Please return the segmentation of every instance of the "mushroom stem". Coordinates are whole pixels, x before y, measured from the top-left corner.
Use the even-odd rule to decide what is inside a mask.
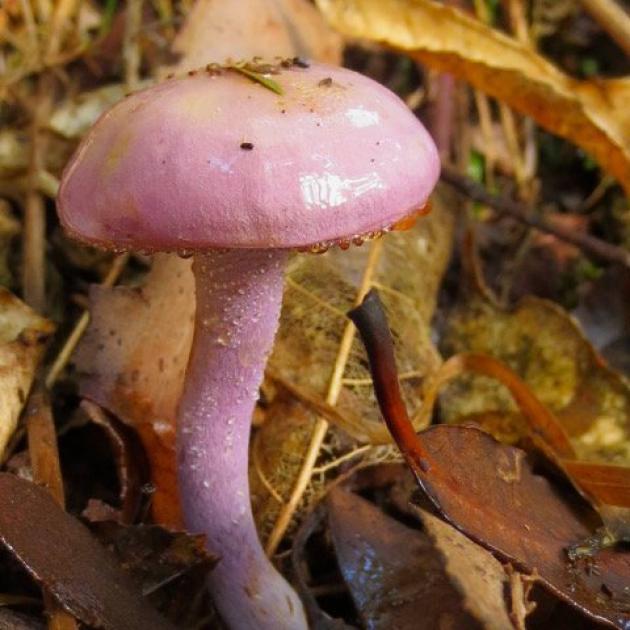
[[[197,306],[194,337],[179,414],[178,442],[179,478],[186,529],[206,534],[208,548],[221,556],[221,560],[210,576],[210,588],[219,613],[231,629],[305,629],[307,625],[299,598],[266,557],[259,541],[251,509],[248,476],[248,453],[251,419],[267,357],[271,349],[277,327],[282,298],[283,274],[287,252],[282,250],[234,249],[230,250],[212,250],[195,256],[193,267],[196,283]]]

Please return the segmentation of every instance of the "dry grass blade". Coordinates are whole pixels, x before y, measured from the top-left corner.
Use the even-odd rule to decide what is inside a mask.
[[[585,9],[595,18],[625,52],[630,56],[630,15],[614,0],[580,0]]]
[[[131,91],[137,88],[141,59],[140,45],[138,40],[142,23],[142,18],[143,0],[129,0],[126,7],[123,45],[124,71],[124,79],[126,88]]]
[[[348,36],[378,41],[408,53],[433,68],[450,73],[497,98],[519,111],[530,116],[548,130],[572,141],[592,155],[630,191],[630,113],[626,105],[630,96],[630,79],[579,81],[568,76],[523,44],[484,25],[464,13],[428,0],[318,0],[318,5],[335,28]]]

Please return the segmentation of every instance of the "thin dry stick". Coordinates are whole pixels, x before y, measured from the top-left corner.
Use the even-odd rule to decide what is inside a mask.
[[[46,61],[51,57],[56,56],[61,48],[63,41],[64,30],[68,27],[81,3],[81,0],[59,0],[55,5],[54,12],[50,21],[50,29],[46,52]]]
[[[292,493],[280,512],[264,548],[268,556],[273,556],[287,529],[310,481],[317,458],[329,427],[328,421],[322,418],[318,418],[301,468],[298,474]],[[344,328],[326,398],[326,403],[332,406],[336,404],[342,388],[342,380],[356,332],[354,324],[348,322]],[[357,293],[356,304],[360,304],[370,288],[375,271],[382,252],[382,241],[378,240],[371,243],[371,248],[360,286]]]
[[[36,384],[30,396],[25,415],[30,459],[34,481],[47,489],[59,505],[64,507],[65,502],[62,477],[57,446],[56,433],[49,402],[45,391],[40,384]]]
[[[36,9],[37,17],[40,23],[45,24],[49,23],[52,12],[52,6],[50,0],[35,0],[33,3]]]
[[[451,167],[443,164],[441,179],[472,199],[490,206],[500,213],[507,215],[526,225],[551,234],[578,247],[591,256],[630,268],[630,252],[620,247],[609,244],[593,236],[576,232],[559,226],[555,226],[542,219],[530,215],[526,205],[505,197],[496,196],[487,192],[484,187],[469,178],[463,176]]]
[[[535,201],[536,189],[534,182],[537,160],[537,149],[532,118],[518,116],[518,120],[521,124],[524,139],[522,149],[517,128],[517,119],[513,111],[505,103],[499,102],[502,127],[510,151],[520,198],[531,205]],[[529,252],[532,236],[532,230],[526,230],[519,239],[514,253],[508,261],[501,280],[500,296],[501,302],[506,303],[514,281],[515,275]],[[507,4],[510,26],[516,37],[523,44],[531,48],[532,46],[523,0],[508,0]]]
[[[630,15],[613,0],[580,0],[583,6],[599,23],[626,53],[630,56]]]
[[[362,455],[374,447],[373,445],[369,444],[357,448],[332,461],[313,469],[313,474],[323,474],[333,469],[350,460]]]
[[[141,28],[143,0],[128,0],[127,4],[123,44],[124,76],[126,88],[131,91],[135,89],[138,83],[141,56],[138,36]]]
[[[502,130],[511,159],[516,179],[520,188],[524,180],[524,167],[519,144],[518,135],[515,118],[511,109],[504,103],[499,100],[498,104]],[[479,0],[475,0],[475,11],[478,18],[485,24],[491,26],[491,17],[485,3]],[[479,106],[485,104],[487,110],[486,117],[490,117],[488,100],[487,96],[476,96],[475,100],[479,111],[480,119],[483,111]],[[491,170],[495,164],[490,164],[486,169],[487,186],[493,187],[494,175]],[[487,131],[484,138],[487,142]],[[495,138],[492,132],[490,138]]]
[[[479,121],[480,128],[484,145],[485,167],[485,182],[488,187],[493,188],[495,183],[494,176],[494,171],[497,160],[497,154],[495,133],[493,129],[492,116],[490,108],[489,97],[479,90],[473,90],[474,99]]]
[[[44,312],[45,302],[45,265],[44,261],[45,243],[45,212],[44,201],[40,192],[31,186],[25,199],[23,234],[23,267],[22,280],[24,301],[38,312]]]
[[[498,101],[501,124],[503,132],[513,165],[514,173],[519,189],[523,189],[526,180],[525,169],[520,147],[516,122],[514,112],[504,102]]]
[[[526,16],[526,8],[524,0],[507,0],[507,7],[511,28],[518,40],[525,43],[529,43],[531,40],[529,33],[529,28]]]
[[[30,55],[37,54],[38,46],[37,28],[31,6],[29,0],[20,0],[20,9],[29,38],[29,47],[28,54]]]
[[[45,306],[45,253],[46,241],[45,234],[46,228],[45,201],[38,189],[38,173],[43,169],[46,146],[45,137],[42,133],[42,129],[51,107],[50,81],[45,74],[39,77],[37,96],[38,101],[35,109],[31,131],[31,148],[29,164],[28,185],[24,209],[22,283],[24,301],[38,311],[43,313]]]
[[[532,190],[532,184],[536,171],[538,159],[537,141],[536,138],[534,121],[528,116],[521,117],[523,129],[524,144],[521,159],[521,164],[523,171],[523,182],[525,197],[531,198]],[[535,48],[535,43],[530,35],[529,24],[527,20],[525,3],[521,0],[508,0],[508,10],[510,25],[518,41],[531,48]]]
[[[52,387],[67,364],[78,343],[87,329],[90,319],[89,311],[85,310],[77,321],[75,325],[48,372],[45,379],[45,384],[48,389]],[[126,253],[116,257],[113,262],[108,273],[100,285],[106,287],[111,287],[115,284],[127,263],[129,255]]]
[[[41,383],[36,383],[30,396],[25,415],[29,454],[30,458],[34,482],[45,487],[59,505],[65,509],[65,502],[63,482],[61,471],[55,426],[47,394]],[[78,626],[76,620],[60,606],[56,600],[44,589],[43,597],[49,617],[48,626],[49,630],[77,630]]]
[[[45,170],[45,157],[47,146],[47,138],[44,131],[52,105],[54,86],[54,78],[48,70],[39,76],[36,95],[37,101],[34,111],[31,129],[31,150],[29,163],[28,190],[26,194],[24,213],[22,285],[24,300],[37,311],[44,312],[46,301],[45,270],[46,226],[45,201],[38,188],[39,174]],[[62,41],[63,28],[73,16],[79,4],[79,0],[62,0],[57,3],[49,24],[41,24],[50,27],[49,35],[45,48],[45,62],[58,54]]]

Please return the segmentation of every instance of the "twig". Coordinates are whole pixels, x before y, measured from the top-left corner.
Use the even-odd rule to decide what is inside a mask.
[[[593,236],[574,232],[560,226],[555,226],[542,219],[528,215],[528,209],[526,205],[515,201],[509,198],[496,196],[487,192],[483,186],[460,174],[451,167],[444,165],[442,169],[441,178],[457,190],[474,200],[488,205],[500,213],[507,215],[526,225],[551,234],[578,247],[591,256],[630,268],[630,252],[620,247],[609,244]]]
[[[602,27],[629,56],[630,54],[630,15],[613,0],[581,0],[583,6],[599,23]]]
[[[71,22],[80,4],[80,0],[59,0],[56,4],[49,25],[50,30],[46,50],[46,59],[56,56],[62,48],[64,31]]]
[[[352,451],[351,451],[326,464],[313,469],[313,474],[323,474],[365,453],[374,447],[370,444],[353,449]]]
[[[45,312],[46,300],[45,272],[46,226],[45,201],[38,189],[39,174],[45,170],[45,156],[48,142],[44,131],[52,107],[54,87],[54,78],[51,71],[45,71],[39,76],[36,95],[37,101],[34,109],[31,130],[31,150],[29,163],[28,190],[26,195],[24,211],[23,260],[22,282],[24,298],[26,302],[39,312]],[[80,0],[61,0],[56,6],[49,25],[50,29],[45,49],[45,59],[58,55],[62,42],[62,31],[68,20],[72,18]],[[41,4],[41,16],[48,17],[46,4]]]
[[[310,481],[317,458],[329,426],[328,421],[320,417],[315,424],[310,443],[290,497],[280,512],[267,541],[265,548],[266,553],[270,556],[274,554],[285,533]],[[342,388],[342,380],[355,335],[355,329],[351,322],[344,329],[326,398],[326,404],[335,406]],[[377,240],[372,243],[370,253],[359,289],[357,293],[357,304],[359,304],[370,288],[375,269],[380,258],[382,247],[382,240]]]
[[[456,104],[454,97],[457,87],[454,78],[450,74],[431,72],[430,76],[431,84],[428,114],[429,131],[434,139],[442,160],[451,160],[455,109]]]
[[[36,384],[30,396],[25,415],[28,438],[28,444],[34,481],[45,487],[50,493],[58,504],[63,507],[65,503],[62,477],[57,446],[55,427],[47,395],[41,384]]]
[[[34,481],[48,490],[56,502],[63,508],[65,507],[64,491],[54,422],[47,394],[41,383],[36,383],[30,396],[25,415],[28,440],[28,447]],[[77,630],[78,626],[74,618],[62,608],[59,603],[44,589],[43,596],[49,617],[48,630]]]
[[[493,189],[495,185],[495,171],[497,160],[496,136],[493,127],[492,115],[490,105],[490,98],[484,93],[476,89],[473,92],[474,100],[479,122],[480,129],[484,145],[485,169],[485,182],[487,186]]]
[[[138,83],[141,58],[140,48],[138,39],[142,22],[142,16],[143,0],[129,0],[127,3],[125,21],[123,48],[124,71],[125,85],[128,91],[134,90]]]
[[[37,28],[32,10],[31,4],[26,0],[20,0],[20,7],[29,40],[29,49],[28,51],[29,55],[37,55],[38,51],[38,43]]]
[[[42,314],[45,309],[45,271],[46,225],[45,202],[38,188],[38,174],[44,169],[47,140],[42,132],[52,104],[51,92],[53,87],[50,75],[46,73],[39,77],[37,93],[37,104],[35,108],[31,130],[31,150],[29,163],[28,190],[26,196],[24,210],[22,288],[25,302]]]
[[[46,61],[38,60],[32,63],[22,64],[18,68],[7,71],[3,74],[0,74],[0,99],[6,98],[16,84],[34,74],[40,73],[48,69],[49,70],[55,71],[84,55],[86,51],[86,45],[82,43],[73,49],[48,58]]]

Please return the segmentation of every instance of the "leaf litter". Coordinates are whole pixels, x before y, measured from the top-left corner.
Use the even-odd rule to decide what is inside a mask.
[[[345,474],[350,467],[401,459],[380,420],[363,350],[355,340],[349,345],[347,358],[340,362],[339,348],[349,339],[343,315],[361,292],[366,270],[373,262],[368,248],[346,252],[330,252],[322,257],[296,257],[289,272],[283,316],[284,335],[271,362],[256,419],[256,436],[252,446],[252,487],[258,520],[263,537],[277,529],[279,509],[293,498],[295,481],[313,445],[312,434],[325,417],[327,431],[309,474],[306,493],[292,519],[307,522],[306,507],[316,504],[335,477]],[[173,258],[155,261],[143,289],[94,290],[93,324],[75,364],[83,374],[83,391],[138,431],[149,459],[155,492],[153,504],[155,519],[174,526],[179,522],[173,449],[175,410],[189,343],[187,322],[193,308],[189,262]],[[476,86],[494,93],[490,77],[502,76],[500,98],[530,113],[542,124],[591,151],[626,186],[627,148],[623,142],[626,119],[612,112],[625,93],[625,80],[579,82],[564,76],[530,50],[523,52],[493,30],[418,0],[412,10],[422,12],[438,11],[443,29],[421,34],[414,24],[413,55],[434,67],[463,75]],[[484,593],[474,567],[465,569],[465,555],[483,551],[472,543],[464,555],[456,550],[464,543],[455,530],[425,512],[421,518],[446,566],[445,579],[467,602],[477,619],[482,619],[487,595],[497,606],[491,614],[504,622],[497,584],[507,589],[506,574],[512,591],[529,580],[518,572],[524,571],[593,617],[618,625],[625,608],[620,585],[628,569],[618,563],[618,548],[599,550],[602,539],[592,540],[600,518],[570,490],[533,468],[533,476],[549,483],[556,500],[571,509],[582,527],[575,526],[581,537],[570,543],[563,540],[556,556],[547,549],[529,556],[503,543],[490,526],[482,543],[503,561],[512,560],[519,570],[499,569]],[[402,393],[417,430],[430,421],[428,410],[432,379],[445,367],[430,338],[429,325],[450,253],[453,215],[444,211],[442,193],[433,215],[409,233],[389,235],[378,247],[381,255],[368,283],[382,290],[394,333],[396,358],[401,368]],[[321,17],[310,4],[287,0],[248,1],[249,11],[230,3],[198,1],[176,40],[182,69],[196,55],[206,56],[207,34],[212,29],[215,47],[241,45],[220,56],[241,59],[256,54],[250,48],[288,45],[287,55],[298,54],[338,60],[342,40],[323,27]],[[576,407],[580,426],[601,423],[591,444],[581,445],[575,426],[568,430],[572,447],[580,451],[580,460],[567,459],[546,451],[564,472],[574,477],[610,527],[618,525],[617,534],[623,535],[629,518],[624,507],[629,487],[624,455],[625,433],[619,437],[623,409],[616,408],[613,380],[598,375],[595,386],[568,411],[548,403],[552,420],[572,418]],[[122,83],[107,83],[105,87],[81,91],[82,79],[75,86],[73,68],[67,96],[51,109],[52,117],[43,124],[50,136],[43,170],[29,177],[29,134],[4,128],[0,140],[0,192],[16,204],[33,184],[42,195],[55,196],[58,175],[75,141],[107,104],[128,89]],[[183,580],[173,592],[171,618],[198,622],[186,614],[181,592],[201,593],[204,576],[213,561],[195,554],[202,543],[184,535],[170,542],[163,530],[149,531],[97,523],[107,544],[122,549],[122,563],[140,567],[139,575],[145,590],[160,593],[158,604],[166,611],[171,596],[167,587]],[[530,469],[530,460],[514,451],[476,436],[471,429],[440,427],[425,435],[450,431],[436,441],[447,462],[461,454],[468,476],[462,471],[439,477],[432,494],[443,502],[445,516],[467,533],[478,531],[465,520],[468,505],[461,507],[448,493],[468,483],[481,459],[493,484],[515,486],[521,492],[521,479]],[[122,513],[104,503],[84,515],[105,516],[129,523],[138,514],[138,477],[129,462],[130,445],[112,418],[101,414],[99,422],[116,450]],[[495,431],[501,438],[524,445],[532,432],[522,428],[523,407],[514,406],[511,398],[494,380],[484,395],[491,402],[500,401],[496,408],[483,409],[459,418],[456,410],[451,420],[473,420],[487,428],[498,422],[504,431]],[[572,378],[576,389],[582,388],[589,369],[603,365],[596,354],[569,343],[572,358],[548,376],[544,371],[554,360],[544,364],[534,379],[534,359],[524,373],[520,369],[525,361],[510,362],[514,357],[497,355],[525,381],[511,391],[539,393],[535,385],[551,392],[553,378],[565,377],[563,370],[572,360],[579,364]],[[86,63],[109,80],[115,75],[122,21],[118,18],[100,27],[111,32],[94,50]],[[345,490],[333,490],[359,514],[367,513],[380,524],[368,533],[376,546],[379,531],[395,531],[402,541],[418,534],[417,527],[403,525]],[[148,65],[158,74],[168,70],[154,67],[166,58],[155,43],[162,36],[173,37],[169,2],[161,4],[163,31],[149,24],[139,39]],[[0,87],[15,90],[24,101],[32,96],[23,90],[22,78],[41,71],[35,54],[24,67],[13,66]],[[567,583],[579,592],[572,600],[554,581],[569,551],[576,570]],[[158,566],[168,565],[168,558],[160,558],[158,550],[165,545],[167,557],[175,556],[173,568],[152,574],[150,552],[142,569],[143,552],[153,551]],[[345,542],[363,525],[349,510],[343,518]],[[375,587],[366,605],[389,607],[385,590]],[[100,16],[81,10],[83,34],[98,26]],[[549,101],[562,103],[567,127],[561,129],[556,113],[546,110]],[[459,27],[477,42],[463,51],[453,32]],[[15,457],[15,470],[29,475],[28,459],[21,450]],[[416,558],[404,558],[399,551],[398,570],[407,575]],[[513,622],[522,624],[529,611],[523,598],[520,616],[512,608]],[[20,31],[18,50],[28,51],[30,45],[28,31]],[[439,459],[427,437],[430,463],[427,478]],[[447,413],[451,386],[441,397],[439,414]],[[544,578],[538,578],[534,567],[548,560],[550,565]],[[600,561],[605,568],[600,581],[584,578],[589,571],[600,572]],[[508,522],[512,515],[499,511],[492,514],[497,523]],[[7,14],[0,8],[0,28],[7,15],[14,20],[15,9],[10,7]],[[411,4],[400,0],[403,11],[385,17],[396,20]],[[364,20],[363,36],[373,37],[372,25]],[[488,327],[494,316],[501,320],[508,311],[488,313]],[[557,325],[564,343],[571,336],[561,323]],[[392,34],[402,33],[385,20],[380,24]],[[346,2],[347,16],[357,9],[359,2]],[[81,57],[81,48],[72,49],[68,61]],[[600,422],[601,415],[615,416],[610,426]],[[69,28],[68,46],[76,46],[75,33]],[[8,229],[8,260],[15,227]],[[536,409],[530,415],[537,423],[544,413]],[[409,585],[420,591],[427,585],[409,580]],[[501,330],[502,339],[509,339],[507,323]],[[337,383],[338,395],[330,396],[332,382]],[[344,559],[341,542],[337,550],[338,562]],[[481,502],[481,487],[470,503]],[[493,479],[490,474],[493,461],[499,466]],[[566,402],[567,387],[556,392]],[[550,311],[543,311],[537,322],[545,321]],[[61,382],[64,387],[73,379],[72,373]],[[330,379],[334,365],[343,369]],[[372,60],[385,59],[381,53],[372,54]],[[175,331],[172,321],[184,323]],[[538,522],[540,537],[547,533]],[[90,265],[76,265],[89,273]],[[507,159],[515,157],[511,147]],[[141,579],[145,568],[149,579]],[[212,60],[205,57],[197,66]],[[452,209],[452,197],[445,202]],[[312,371],[304,368],[311,361]],[[443,39],[435,45],[430,40]]]
[[[485,287],[473,251],[466,254],[473,257],[462,300],[449,319],[444,331],[441,347],[445,353],[481,353],[500,360],[522,378],[525,386],[551,413],[550,420],[570,438],[570,449],[562,451],[551,439],[548,443],[562,460],[557,462],[581,490],[592,500],[615,537],[627,538],[630,534],[630,470],[628,456],[630,445],[630,387],[625,377],[606,364],[571,317],[557,304],[531,296],[524,297],[512,308],[501,307]],[[445,422],[476,422],[504,442],[516,443],[528,434],[527,426],[511,395],[499,380],[471,372],[455,378],[455,373],[444,381],[449,383],[441,390],[440,408]]]
[[[626,628],[630,622],[630,600],[627,589],[630,578],[630,552],[621,545],[589,548],[586,554],[574,554],[575,548],[588,543],[600,524],[598,515],[585,503],[565,492],[561,495],[552,481],[537,473],[523,450],[501,444],[480,429],[461,426],[434,426],[418,435],[414,432],[398,387],[392,343],[383,308],[376,293],[372,292],[350,315],[359,328],[368,352],[376,392],[383,415],[421,489],[444,517],[466,535],[496,554],[499,559],[513,564],[522,571],[537,578],[549,591],[597,621],[606,622],[610,627]]]
[[[85,527],[77,520],[64,512],[45,489],[8,473],[0,473],[0,498],[3,508],[0,512],[0,540],[20,561],[34,578],[43,584],[63,606],[78,618],[89,625],[114,630],[134,629],[145,627],[166,630],[175,627],[157,613],[140,595],[136,586],[114,561],[105,548],[98,544]]]
[[[335,488],[327,496],[328,522],[340,569],[365,626],[371,628],[411,627],[433,629],[449,622],[455,627],[513,629],[502,590],[507,586],[507,576],[501,565],[491,554],[477,546],[447,524],[426,512],[417,510],[427,532],[411,528],[388,516],[368,501],[347,490]]]

